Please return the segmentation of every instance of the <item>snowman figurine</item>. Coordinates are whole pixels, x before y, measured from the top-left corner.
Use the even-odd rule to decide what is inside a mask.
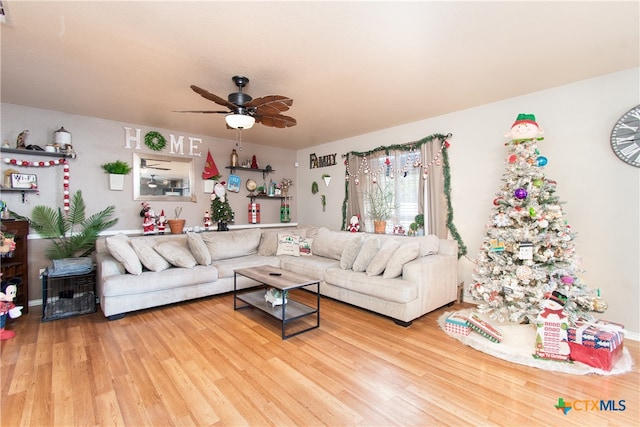
[[[563,309],[567,301],[567,297],[558,291],[554,291],[545,295],[546,299],[543,304],[543,309],[536,319],[537,332],[536,339],[536,356],[542,358],[560,360],[569,360],[570,350],[567,338],[568,322],[568,318]]]

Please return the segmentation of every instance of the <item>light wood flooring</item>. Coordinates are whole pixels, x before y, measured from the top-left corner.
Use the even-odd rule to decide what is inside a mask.
[[[458,307],[438,310],[414,322],[408,329],[396,325],[388,319],[323,297],[320,328],[282,342],[278,324],[257,310],[234,311],[231,294],[133,313],[118,321],[108,322],[100,312],[41,324],[38,306],[8,325],[18,336],[1,344],[1,426],[156,426],[173,425],[330,426],[531,425],[638,425],[640,376],[636,365],[633,372],[617,376],[578,376],[544,371],[505,362],[464,346],[441,331],[435,322],[441,313]],[[566,415],[554,407],[560,397],[566,401],[625,400],[625,411],[571,411]],[[625,342],[637,364],[640,352],[638,342]]]

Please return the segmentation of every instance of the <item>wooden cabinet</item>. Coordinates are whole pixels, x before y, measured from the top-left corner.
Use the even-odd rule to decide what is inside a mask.
[[[29,225],[27,221],[12,221],[2,220],[2,229],[4,233],[13,235],[16,247],[11,257],[5,257],[0,260],[0,269],[2,273],[2,280],[6,280],[14,277],[18,277],[22,280],[22,284],[18,288],[16,297],[14,303],[18,306],[23,306],[23,313],[28,313],[28,290],[29,286],[28,281],[28,246],[27,237],[29,233]]]

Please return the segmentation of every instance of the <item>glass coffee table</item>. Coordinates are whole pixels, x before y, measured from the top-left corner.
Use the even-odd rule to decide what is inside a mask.
[[[254,307],[281,321],[281,336],[283,340],[320,327],[320,303],[319,280],[270,266],[259,266],[234,270],[234,310]],[[314,285],[316,286],[316,303],[315,307],[293,300],[290,292],[286,299],[284,297],[288,291]],[[314,324],[289,334],[285,333],[288,325],[294,321],[315,315],[316,319]],[[269,288],[274,288],[280,291],[285,303],[278,305],[273,305],[265,300],[265,295]],[[239,290],[237,286],[238,275],[252,279],[260,283],[260,285],[246,289]]]

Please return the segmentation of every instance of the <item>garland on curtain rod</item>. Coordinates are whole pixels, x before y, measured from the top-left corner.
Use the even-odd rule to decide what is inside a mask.
[[[423,145],[436,140],[442,141],[442,162],[444,182],[444,191],[447,202],[447,217],[446,224],[452,236],[458,243],[458,258],[466,255],[467,249],[458,231],[453,222],[453,209],[451,199],[450,169],[447,149],[449,146],[447,139],[451,137],[451,133],[446,135],[442,134],[433,134],[415,142],[382,146],[376,148],[365,152],[352,151],[342,155],[345,160],[345,197],[342,208],[342,229],[346,231],[347,217],[346,219],[347,203],[349,195],[348,189],[349,165],[349,155],[353,156],[366,157],[382,151],[387,155],[393,150],[410,151],[418,149]]]

